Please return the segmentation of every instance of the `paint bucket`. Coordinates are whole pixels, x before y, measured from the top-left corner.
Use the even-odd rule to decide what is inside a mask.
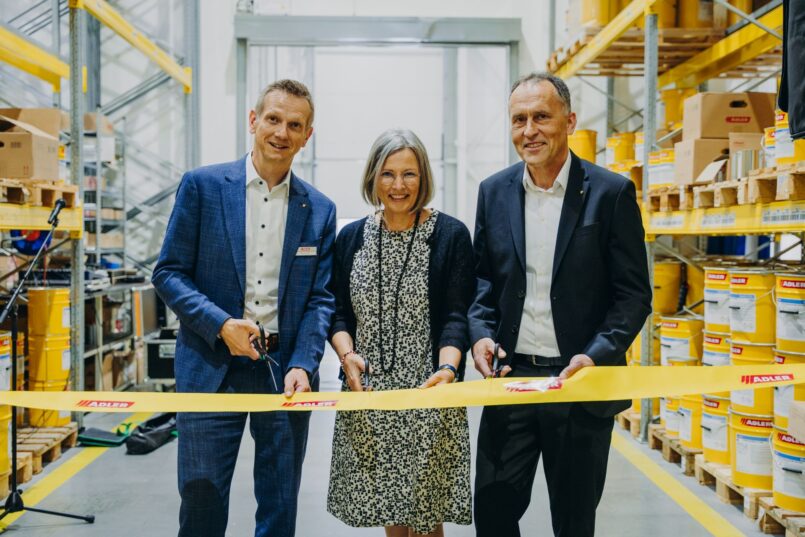
[[[664,399],[664,406],[661,400],[661,413],[664,408],[665,412],[664,421],[661,414],[661,422],[663,422],[667,436],[674,438],[678,437],[679,431],[679,412],[678,414],[680,399],[676,398],[667,397],[662,399]]]
[[[59,382],[65,382],[69,377],[71,361],[70,344],[69,336],[61,337],[33,337],[29,339],[29,381],[44,382],[48,381]]]
[[[730,344],[729,335],[709,332],[704,331],[703,334],[703,343],[702,366],[723,366],[730,365],[731,361],[730,352]],[[715,396],[729,399],[730,392],[719,392],[712,394]]]
[[[800,139],[794,140],[791,135],[789,128],[789,121],[787,113],[777,109],[775,119],[775,166],[781,167],[796,163],[805,159],[805,140]]]
[[[801,512],[805,511],[805,446],[792,436],[788,434],[786,429],[775,426],[772,446],[773,450],[773,498],[775,505],[787,510]]]
[[[753,6],[753,0],[729,0],[729,4],[739,9],[745,13],[750,14],[754,11]],[[732,26],[743,20],[738,14],[731,11],[729,11],[728,16],[728,26]]]
[[[12,438],[10,433],[11,421],[11,407],[8,405],[0,405],[0,475],[7,476],[10,472],[11,466],[10,455]]]
[[[805,353],[805,274],[799,273],[777,273],[775,289],[776,301],[776,347],[779,351],[798,353]]]
[[[665,127],[672,128],[674,124],[682,121],[684,105],[684,100],[696,93],[696,88],[684,88],[680,89],[675,89],[663,90],[661,93],[661,100],[664,106]]]
[[[57,337],[70,335],[70,313],[69,288],[62,288],[49,287],[45,288],[28,288],[28,336]]]
[[[654,3],[653,10],[657,15],[657,25],[659,29],[669,28],[673,28],[677,26],[677,4],[678,0],[659,0]],[[635,23],[637,27],[642,28],[644,27],[644,16],[639,16]],[[629,4],[628,0],[622,0],[623,7]]]
[[[678,10],[679,24],[680,28],[712,28],[714,21],[713,12],[714,2],[711,0],[679,0],[679,6]]]
[[[687,287],[686,306],[697,315],[704,315],[704,271],[697,268],[691,265],[686,265],[686,277]],[[698,303],[698,305],[694,307],[691,306]]]
[[[678,412],[679,416],[679,441],[682,446],[689,449],[702,449],[702,430],[701,426],[702,416],[702,395],[687,395],[680,398],[679,408]]]
[[[681,271],[683,268],[681,263],[677,261],[659,261],[654,263],[654,286],[653,309],[655,313],[662,314],[672,314],[676,313],[678,309]]]
[[[592,163],[596,163],[596,146],[597,132],[593,130],[578,129],[568,136],[568,140],[569,148],[580,158],[588,161]]]
[[[44,409],[39,409],[29,408],[29,419],[31,427],[57,427],[69,424],[71,415],[69,411],[64,411]],[[32,381],[30,384],[30,391],[53,392],[58,392],[67,391],[67,387],[66,382],[52,382],[54,381],[42,382]]]
[[[773,404],[773,387],[744,390],[733,390],[730,395],[732,408],[738,412],[760,415],[772,414]],[[732,340],[731,347],[731,365],[755,365],[774,364],[775,356],[773,345],[758,345],[739,343]]]
[[[631,360],[638,363],[642,363],[642,334],[639,334],[633,342],[630,348],[631,352]],[[653,340],[652,351],[652,365],[660,365],[661,355],[661,346],[659,337],[655,337]]]
[[[709,394],[705,394],[702,398],[701,428],[702,448],[705,461],[723,464],[730,464],[730,459],[728,425],[728,417],[729,399]]]
[[[772,489],[772,459],[770,439],[773,432],[771,415],[757,415],[738,412],[730,408],[730,462],[732,469],[732,479],[734,484],[739,486],[767,490]]]
[[[704,330],[709,332],[724,333],[730,333],[729,316],[729,269],[722,267],[705,267],[704,290]]]
[[[702,336],[703,320],[691,317],[661,317],[661,365],[669,365],[672,360],[685,362],[690,361],[698,363],[702,356]]]
[[[583,25],[604,26],[617,14],[617,8],[618,4],[612,0],[582,0],[581,5],[581,22]]]
[[[805,384],[795,384],[797,385],[778,386],[773,388],[774,392],[773,402],[774,416],[774,425],[784,429],[788,429],[789,409],[792,401],[805,401]],[[779,365],[800,364],[805,363],[805,354],[800,354],[787,352],[783,352],[777,349],[774,354],[775,363]]]
[[[766,127],[764,130],[764,145],[763,149],[764,161],[764,167],[770,168],[776,166],[775,139],[776,127]]]
[[[749,269],[731,269],[729,287],[730,291],[729,306],[730,330],[732,341],[760,344],[775,344],[775,308],[773,298],[773,292],[775,284],[775,275],[767,270]]]
[[[635,134],[631,132],[618,133],[607,138],[606,149],[606,164],[609,165],[620,163],[630,160],[634,160],[635,156],[634,146],[635,142]]]

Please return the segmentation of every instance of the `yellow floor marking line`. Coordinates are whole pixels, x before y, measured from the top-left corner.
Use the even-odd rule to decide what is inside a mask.
[[[663,469],[647,455],[641,452],[638,447],[615,431],[612,438],[612,445],[622,456],[639,470],[709,532],[716,537],[745,537],[744,533],[739,530],[670,474]]]
[[[110,448],[98,447],[84,447],[74,456],[65,461],[44,476],[34,485],[24,490],[22,497],[26,506],[34,507],[53,492],[106,452]],[[112,428],[113,432],[121,423],[133,423],[132,428],[150,418],[154,414],[144,412],[132,414],[129,418]],[[8,515],[0,523],[0,531],[4,531],[14,522],[24,515],[24,511]]]

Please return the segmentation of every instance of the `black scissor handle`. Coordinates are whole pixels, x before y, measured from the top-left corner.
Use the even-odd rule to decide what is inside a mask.
[[[503,363],[504,359],[500,357],[500,343],[495,343],[493,352],[492,375],[493,378],[500,378],[503,367]]]

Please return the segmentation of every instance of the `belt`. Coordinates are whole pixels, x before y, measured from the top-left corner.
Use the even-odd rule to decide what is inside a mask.
[[[566,366],[569,362],[561,357],[547,357],[536,355],[515,353],[514,357],[515,361],[519,361],[528,363],[534,366]]]
[[[279,334],[274,333],[266,334],[266,345],[267,349],[266,349],[268,353],[273,353],[279,351]]]

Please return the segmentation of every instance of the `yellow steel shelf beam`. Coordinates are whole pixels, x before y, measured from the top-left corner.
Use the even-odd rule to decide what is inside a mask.
[[[22,229],[27,230],[49,230],[50,226],[47,222],[52,208],[46,207],[13,204],[8,203],[0,203],[0,230]],[[59,222],[58,231],[69,231],[71,238],[76,239],[82,237],[83,223],[83,206],[62,209],[59,215]]]
[[[805,201],[783,201],[766,204],[743,205],[720,208],[698,209],[683,211],[643,213],[647,237],[650,241],[656,235],[751,235],[785,233],[805,233]]]
[[[657,85],[661,88],[672,85],[679,87],[694,87],[702,82],[716,77],[720,74],[731,70],[781,45],[781,41],[757,26],[750,23],[687,61],[670,69],[659,77]],[[779,6],[757,20],[781,34],[783,30],[783,7]]]
[[[593,61],[604,52],[640,17],[659,0],[633,0],[589,42],[576,54],[557,70],[555,74],[564,79],[570,78],[579,72],[588,64]]]
[[[69,66],[56,56],[5,28],[0,25],[0,60],[39,78],[51,84],[55,92],[60,92],[61,78],[69,78]]]
[[[85,10],[144,54],[161,68],[164,72],[183,85],[186,93],[192,92],[192,76],[190,67],[183,67],[178,63],[146,36],[139,31],[108,3],[104,0],[69,0],[70,7]]]

